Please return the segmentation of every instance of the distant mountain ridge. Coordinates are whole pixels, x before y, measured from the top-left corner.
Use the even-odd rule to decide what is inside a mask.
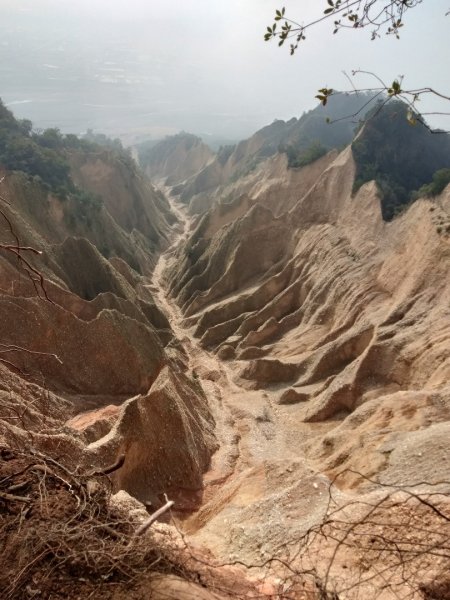
[[[385,220],[391,220],[402,208],[420,195],[419,190],[431,181],[436,172],[450,168],[450,137],[447,133],[433,134],[419,119],[414,126],[407,119],[408,107],[399,100],[383,98],[376,101],[374,96],[369,94],[347,94],[339,93],[332,96],[325,107],[321,105],[297,118],[286,121],[278,120],[259,130],[251,137],[234,145],[223,146],[208,160],[203,168],[197,170],[198,164],[192,169],[184,161],[183,181],[167,177],[166,183],[173,186],[172,193],[190,206],[191,212],[200,213],[207,209],[215,199],[233,194],[241,186],[237,184],[256,174],[266,160],[285,155],[288,168],[301,168],[316,161],[333,149],[341,150],[350,143],[356,164],[354,192],[366,181],[375,180],[380,194],[382,214]],[[167,175],[167,170],[161,171],[161,165],[175,162],[180,153],[180,145],[194,144],[188,134],[182,134],[167,139],[151,149],[153,176]]]
[[[255,169],[256,165],[267,158],[281,152],[287,153],[293,164],[309,149],[319,145],[325,151],[351,143],[358,119],[343,119],[359,112],[370,99],[370,95],[349,96],[344,94],[337,94],[330,99],[326,109],[320,106],[302,115],[299,119],[293,118],[288,121],[277,120],[259,130],[251,137],[236,144],[222,146],[214,153],[208,149],[199,137],[184,132],[167,138],[157,143],[151,142],[137,146],[140,163],[150,177],[157,179],[165,178],[165,184],[175,186],[174,193],[180,194],[183,201],[187,201],[194,195],[208,191],[232,178],[236,179]],[[338,122],[327,124],[327,119]]]

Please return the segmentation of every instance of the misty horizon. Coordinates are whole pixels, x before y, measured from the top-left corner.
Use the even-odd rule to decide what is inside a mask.
[[[342,32],[332,37],[329,24],[325,24],[311,35],[297,56],[290,57],[288,50],[263,41],[265,26],[271,23],[278,2],[271,0],[230,1],[226,6],[215,6],[203,0],[181,4],[173,0],[165,4],[130,0],[125,11],[118,0],[80,1],[75,5],[66,1],[42,0],[38,6],[30,0],[6,1],[3,11],[0,71],[2,79],[1,98],[18,118],[30,118],[37,128],[58,127],[65,133],[83,134],[88,128],[108,135],[136,139],[156,139],[184,130],[204,137],[209,135],[234,141],[246,137],[276,119],[287,120],[315,107],[316,90],[325,84],[336,89],[350,89],[341,71],[362,68],[376,71],[388,80],[404,72],[412,85],[431,85],[444,91],[450,87],[449,78],[430,57],[448,52],[449,43],[446,35],[445,2],[438,0],[432,9],[421,5],[409,14],[400,41],[388,38],[371,43],[368,32]],[[416,57],[417,40],[432,30],[434,47],[422,47]],[[306,19],[317,12],[317,2],[300,3]],[[299,2],[284,2],[293,15],[300,14]],[[432,124],[449,129],[448,119],[438,117]],[[358,62],[354,65],[356,44]]]

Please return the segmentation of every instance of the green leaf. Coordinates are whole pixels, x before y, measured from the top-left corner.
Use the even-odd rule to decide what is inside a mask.
[[[325,15],[330,14],[334,11],[334,8],[329,8],[325,10],[324,13]]]
[[[316,95],[315,97],[320,101],[323,106],[325,106],[327,102],[327,97],[324,95]]]
[[[388,93],[390,95],[398,95],[402,92],[400,83],[398,80],[394,80],[392,84],[391,83],[391,88],[389,88]]]

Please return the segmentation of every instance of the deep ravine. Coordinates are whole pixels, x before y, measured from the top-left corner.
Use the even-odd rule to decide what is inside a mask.
[[[183,206],[178,203],[164,190],[169,199],[172,210],[178,218],[179,224],[170,247],[159,257],[150,286],[160,309],[165,313],[177,338],[186,352],[188,369],[199,380],[216,422],[216,434],[219,444],[219,449],[212,458],[211,467],[204,477],[204,504],[200,511],[187,520],[186,527],[190,534],[199,532],[201,540],[219,554],[226,555],[233,552],[239,557],[243,542],[232,533],[217,544],[216,523],[222,511],[233,513],[233,497],[247,479],[250,485],[244,494],[246,502],[274,503],[273,496],[281,493],[281,503],[286,505],[275,519],[274,529],[281,532],[284,527],[284,510],[288,511],[295,478],[302,473],[314,474],[302,449],[306,442],[330,428],[330,424],[306,424],[296,417],[296,407],[276,405],[270,391],[245,389],[239,385],[236,363],[221,360],[214,354],[202,348],[183,318],[182,312],[168,292],[165,274],[177,255],[176,249],[187,240],[190,232],[192,221]],[[241,517],[237,509],[236,520],[240,521]],[[257,533],[253,535],[259,538],[260,524]],[[207,529],[212,520],[211,530]],[[267,489],[262,492],[261,485]]]
[[[211,486],[217,481],[222,481],[231,475],[236,465],[236,459],[241,454],[238,447],[241,435],[235,429],[236,423],[226,399],[242,390],[233,382],[230,369],[214,355],[202,348],[190,330],[184,325],[182,312],[173,298],[169,295],[165,278],[166,271],[176,259],[176,249],[188,239],[192,221],[184,206],[174,200],[165,189],[172,211],[178,219],[178,225],[174,231],[172,243],[159,257],[153,273],[152,282],[149,286],[160,309],[167,317],[175,336],[182,345],[187,357],[187,366],[191,375],[197,378],[205,394],[216,421],[216,433],[220,446],[213,458],[210,473],[205,479],[205,485]]]

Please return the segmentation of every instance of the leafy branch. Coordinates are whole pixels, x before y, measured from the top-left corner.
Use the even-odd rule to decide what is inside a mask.
[[[436,129],[429,126],[424,117],[437,114],[449,116],[449,112],[422,112],[418,110],[417,105],[423,95],[431,94],[446,101],[450,101],[450,97],[439,92],[430,87],[411,89],[405,89],[403,86],[403,75],[393,80],[391,84],[387,84],[376,74],[372,72],[358,69],[352,71],[352,76],[365,75],[372,77],[380,84],[376,87],[362,88],[357,89],[348,74],[344,72],[344,74],[351,83],[353,89],[348,94],[370,93],[371,95],[367,102],[359,108],[357,112],[333,120],[327,119],[327,123],[334,123],[355,118],[366,113],[369,105],[382,99],[377,110],[372,115],[372,117],[376,116],[381,109],[392,99],[401,99],[408,107],[406,117],[409,124],[413,126],[419,123],[428,129],[431,133],[444,134],[450,132],[440,129]],[[319,100],[322,105],[326,106],[329,98],[339,92],[330,88],[321,88],[315,97]]]
[[[422,0],[389,0],[386,4],[385,0],[327,0],[327,4],[320,17],[305,24],[286,17],[284,7],[280,10],[276,10],[274,23],[268,27],[264,37],[266,41],[277,39],[280,47],[289,39],[295,39],[290,45],[291,56],[298,48],[298,44],[306,39],[305,31],[322,22],[333,18],[333,34],[344,28],[359,29],[371,27],[371,40],[377,39],[384,30],[386,35],[393,35],[399,39],[399,31],[404,25],[404,16],[407,11],[422,3]],[[284,21],[281,28],[277,28],[280,21]]]

